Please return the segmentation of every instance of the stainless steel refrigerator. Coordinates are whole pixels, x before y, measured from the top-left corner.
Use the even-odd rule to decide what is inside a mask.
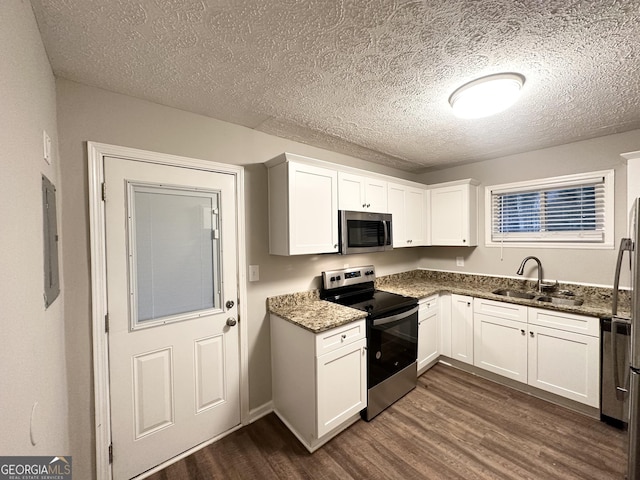
[[[614,367],[615,394],[622,400],[628,394],[628,470],[627,479],[632,480],[640,480],[640,301],[638,297],[640,293],[640,269],[637,243],[640,238],[640,223],[637,216],[640,211],[640,197],[634,201],[630,217],[630,238],[622,238],[618,254],[614,283],[612,321],[611,326],[612,332],[616,332],[618,328],[628,326],[630,330],[630,346],[628,367],[621,372],[618,368]],[[630,299],[631,313],[629,318],[618,315],[618,305],[620,276],[623,270],[625,252],[628,252],[629,259],[631,294]],[[616,359],[616,350],[620,348],[615,335],[611,335],[611,346],[613,358]],[[613,367],[619,363],[614,360]],[[625,384],[628,377],[628,389]]]

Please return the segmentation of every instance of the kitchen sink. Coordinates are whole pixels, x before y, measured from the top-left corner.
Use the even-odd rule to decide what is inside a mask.
[[[516,290],[504,289],[499,289],[492,292],[498,295],[516,298],[525,299],[534,299],[536,295],[529,293],[525,292]]]
[[[565,296],[547,295],[540,295],[540,296],[530,293],[518,290],[504,289],[499,289],[492,292],[497,295],[509,297],[536,301],[558,305],[571,306],[579,306],[585,303],[583,299],[576,298],[570,295]]]
[[[582,305],[584,301],[582,299],[574,298],[570,298],[551,296],[543,296],[536,298],[537,301],[550,303],[558,305],[574,306],[578,306]]]

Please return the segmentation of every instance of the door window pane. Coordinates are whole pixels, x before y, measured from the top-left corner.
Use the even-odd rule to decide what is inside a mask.
[[[130,185],[130,240],[129,251],[131,255],[130,276],[132,327],[184,319],[192,317],[195,312],[220,308],[220,249],[218,211],[219,193],[155,186]]]

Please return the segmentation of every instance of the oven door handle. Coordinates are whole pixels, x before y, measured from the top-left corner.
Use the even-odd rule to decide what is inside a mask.
[[[373,320],[372,325],[374,326],[378,326],[387,324],[402,320],[418,312],[418,307],[416,306],[410,310],[402,313],[387,317],[384,317],[379,319]]]

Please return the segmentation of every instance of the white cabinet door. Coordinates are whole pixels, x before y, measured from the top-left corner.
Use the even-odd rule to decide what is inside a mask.
[[[338,172],[338,202],[340,210],[359,211],[365,211],[366,207],[364,177],[356,175],[340,172]]]
[[[426,228],[427,218],[425,197],[427,192],[423,189],[413,188],[410,187],[406,189],[405,198],[406,222],[405,233],[410,246],[417,246],[426,245]]]
[[[388,183],[388,210],[392,214],[393,230],[393,246],[396,248],[427,245],[426,211],[426,193],[424,189],[415,188],[410,186]]]
[[[406,219],[406,214],[404,206],[405,198],[405,190],[404,186],[393,184],[388,184],[388,207],[389,211],[392,215],[392,228],[393,248],[407,247],[405,227]]]
[[[431,197],[430,201],[431,245],[473,246],[477,245],[477,186],[468,183],[456,185],[432,188],[430,193]]]
[[[387,182],[381,180],[370,178],[365,178],[365,196],[367,208],[368,211],[379,213],[388,213],[387,190]]]
[[[528,328],[528,383],[532,386],[598,408],[599,404],[599,338],[530,324]]]
[[[453,294],[451,297],[451,358],[473,365],[473,351],[474,347],[473,342],[474,338],[473,325],[473,301],[472,297]]]
[[[387,213],[387,182],[369,177],[343,172],[338,172],[338,186],[339,208],[341,210],[362,211],[380,213]]]
[[[474,303],[474,365],[497,374],[525,383],[527,382],[527,307],[508,303],[475,298]]]
[[[289,229],[291,254],[309,254],[338,252],[337,186],[337,171],[317,167],[292,163],[290,167],[289,182],[289,202],[291,215]]]
[[[417,369],[419,373],[426,367],[437,359],[440,353],[440,324],[438,300],[438,296],[434,296],[420,302],[418,316],[418,348]]]
[[[497,374],[525,383],[527,382],[527,324],[484,314],[474,313],[474,334],[475,338],[474,349],[474,365]]]
[[[366,383],[366,340],[365,338],[316,358],[317,394],[317,434],[320,438],[366,407],[367,388]]]
[[[269,168],[269,215],[270,253],[277,255],[292,255],[326,253],[338,253],[338,216],[337,171],[316,166],[292,161],[286,161]]]

